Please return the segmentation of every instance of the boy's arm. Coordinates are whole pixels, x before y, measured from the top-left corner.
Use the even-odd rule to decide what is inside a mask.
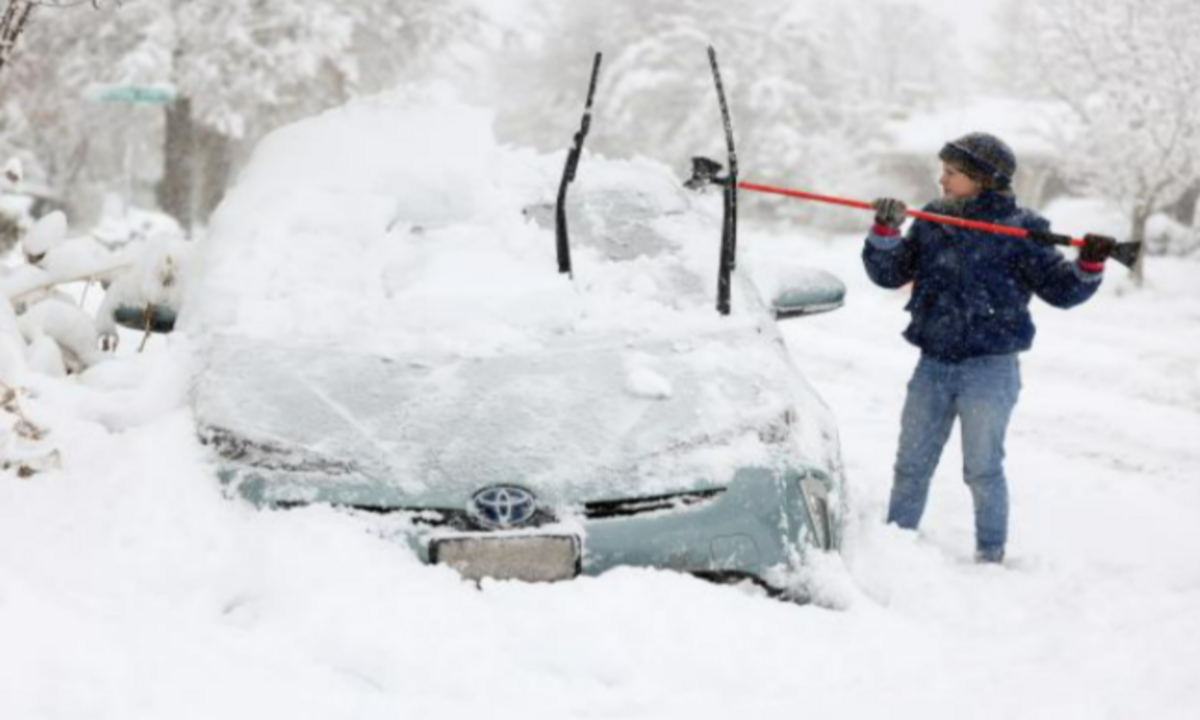
[[[1069,261],[1055,248],[1029,242],[1021,268],[1023,277],[1028,285],[1037,296],[1055,307],[1070,308],[1087,300],[1096,292],[1103,277],[1104,263],[1111,251],[1112,239],[1100,236],[1088,236],[1089,242],[1076,261]],[[1040,217],[1028,229],[1036,231],[1049,231],[1049,223]],[[1101,246],[1108,248],[1106,253]]]

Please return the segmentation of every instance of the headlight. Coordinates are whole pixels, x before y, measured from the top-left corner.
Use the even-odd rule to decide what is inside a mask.
[[[808,475],[799,481],[802,495],[810,522],[813,544],[823,550],[831,550],[833,541],[827,489],[821,481],[812,475]]]

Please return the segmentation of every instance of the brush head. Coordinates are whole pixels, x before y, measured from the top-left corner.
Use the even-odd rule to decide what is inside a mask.
[[[1112,250],[1111,257],[1119,263],[1132,270],[1135,266],[1139,258],[1142,251],[1143,243],[1139,242],[1126,242],[1124,243],[1118,243]]]
[[[692,157],[692,176],[684,183],[685,187],[694,190],[701,190],[711,185],[725,185],[728,180],[719,176],[724,167],[719,163],[706,157]]]

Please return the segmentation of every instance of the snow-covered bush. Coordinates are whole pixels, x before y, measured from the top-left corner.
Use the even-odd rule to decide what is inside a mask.
[[[1200,234],[1195,227],[1189,227],[1164,214],[1156,214],[1148,220],[1146,228],[1146,250],[1148,254],[1182,257],[1200,257]]]
[[[5,268],[0,278],[0,288],[9,302],[0,304],[0,380],[13,387],[19,386],[24,371],[32,370],[51,375],[63,375],[82,370],[104,359],[97,349],[98,337],[93,320],[72,297],[58,288],[61,284],[79,280],[97,280],[119,269],[123,263],[120,258],[106,251],[88,238],[67,239],[67,220],[63,213],[55,211],[41,218],[27,231],[20,245],[26,264]]]
[[[32,223],[19,244],[24,262],[0,269],[0,290],[8,302],[0,302],[0,470],[14,469],[21,478],[58,465],[58,452],[47,438],[49,431],[29,419],[21,399],[35,375],[61,378],[93,368],[109,359],[104,350],[115,350],[117,333],[113,317],[119,307],[132,307],[149,313],[151,308],[169,308],[172,313],[178,310],[182,271],[191,248],[178,231],[157,223],[160,232],[148,239],[132,234],[112,248],[91,236],[68,237],[68,220],[62,212],[52,212]],[[93,316],[89,309],[97,306],[94,296],[89,304],[86,291],[98,283],[108,290]],[[70,292],[63,288],[78,287],[81,282],[85,290]]]
[[[95,329],[100,333],[105,345],[115,347],[117,335],[115,318],[119,308],[130,308],[142,311],[148,324],[154,310],[169,312],[173,318],[180,309],[185,288],[184,271],[192,254],[192,244],[180,234],[163,233],[154,237],[137,247],[138,251],[130,266],[111,283],[96,314]]]

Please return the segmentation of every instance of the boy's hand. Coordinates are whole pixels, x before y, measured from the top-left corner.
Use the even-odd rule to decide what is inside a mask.
[[[1117,243],[1116,239],[1101,235],[1088,234],[1083,237],[1084,244],[1081,248],[1079,256],[1080,262],[1090,264],[1103,264],[1111,255]]]
[[[879,198],[870,203],[876,212],[875,219],[875,224],[897,231],[902,225],[907,217],[907,207],[905,203],[899,200],[891,198]]]

